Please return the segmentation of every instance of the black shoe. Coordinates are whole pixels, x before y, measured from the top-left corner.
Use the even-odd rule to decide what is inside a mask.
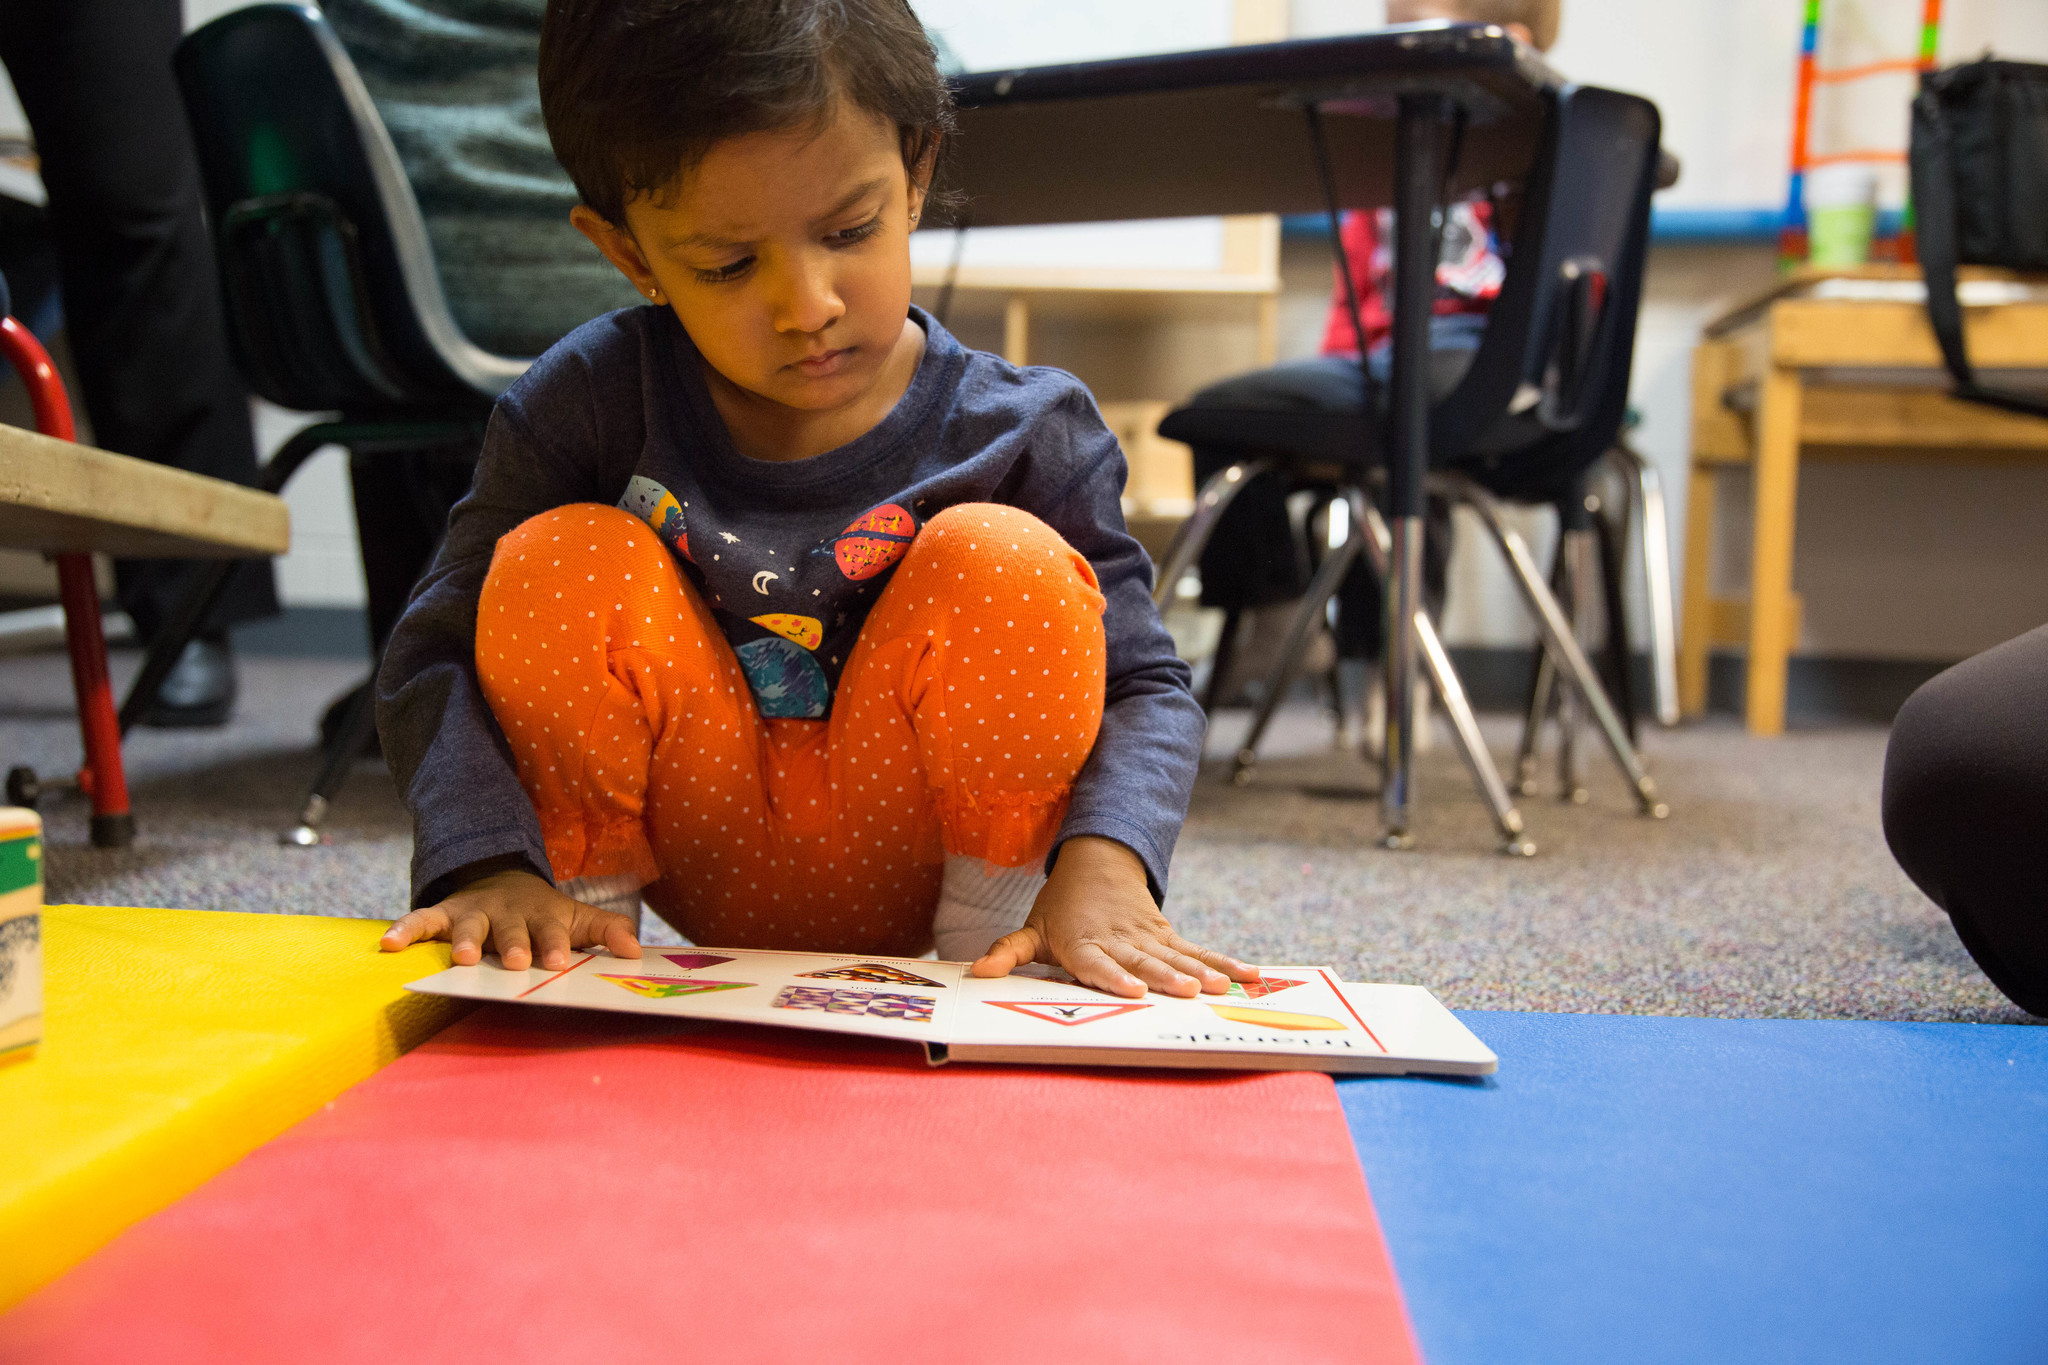
[[[351,706],[371,684],[367,682],[352,689],[330,703],[320,719],[320,732],[323,752],[331,750],[336,742]],[[382,757],[380,737],[373,727],[364,757]]]
[[[224,636],[200,637],[189,642],[140,719],[142,724],[156,728],[212,728],[226,724],[238,692],[232,653]]]

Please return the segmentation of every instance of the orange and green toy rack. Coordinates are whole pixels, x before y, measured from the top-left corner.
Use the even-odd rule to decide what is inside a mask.
[[[1805,197],[1807,172],[1821,165],[1851,162],[1896,162],[1904,159],[1905,152],[1896,149],[1862,148],[1815,157],[1810,149],[1810,129],[1814,92],[1817,85],[1844,83],[1900,71],[1928,72],[1936,68],[1943,0],[1924,0],[1916,57],[1823,70],[1817,63],[1823,0],[1805,0],[1797,74],[1788,195],[1779,237],[1779,267],[1787,270],[1805,261],[1809,248]],[[1901,260],[1911,260],[1912,214],[1908,204],[1898,251]]]

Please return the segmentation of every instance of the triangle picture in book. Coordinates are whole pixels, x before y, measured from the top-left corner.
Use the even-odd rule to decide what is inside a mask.
[[[1149,1004],[1127,1004],[1055,1001],[1022,1002],[1002,1001],[987,1001],[986,1003],[1048,1022],[1068,1026],[1086,1024],[1148,1008]]]
[[[861,982],[937,989],[943,988],[942,984],[901,968],[879,963],[863,963],[844,967],[827,969],[798,974],[805,978]]]
[[[599,979],[611,982],[647,999],[662,999],[709,992],[746,988],[757,983],[717,981],[687,978],[598,974]]]
[[[687,971],[711,967],[730,962],[735,960],[729,956],[700,953],[664,953],[660,955],[677,967]]]
[[[1227,993],[1230,997],[1255,999],[1306,984],[1305,980],[1263,977],[1258,981],[1247,983],[1232,982]]]
[[[1325,1016],[1216,1004],[1209,1004],[1209,1008],[1223,1018],[1260,1027],[1300,1031],[1343,1031],[1347,1027],[1341,1021]]]

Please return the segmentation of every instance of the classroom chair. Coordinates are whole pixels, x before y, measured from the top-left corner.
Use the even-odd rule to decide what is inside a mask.
[[[1473,510],[1501,551],[1536,623],[1550,683],[1539,674],[1537,692],[1556,688],[1565,735],[1575,733],[1580,710],[1588,713],[1628,782],[1640,813],[1656,819],[1668,814],[1616,708],[1583,651],[1575,625],[1503,513],[1508,501],[1559,506],[1565,521],[1558,583],[1573,588],[1589,578],[1586,474],[1614,448],[1622,425],[1648,240],[1650,197],[1660,178],[1659,117],[1654,105],[1633,95],[1570,85],[1557,92],[1512,228],[1507,274],[1471,366],[1431,411],[1431,490]],[[1162,603],[1199,556],[1235,497],[1257,477],[1268,475],[1346,505],[1347,538],[1318,565],[1268,682],[1252,730],[1236,757],[1234,777],[1248,780],[1264,730],[1291,684],[1329,601],[1360,553],[1384,577],[1392,539],[1369,491],[1383,479],[1385,395],[1361,372],[1358,400],[1349,406],[1284,409],[1197,397],[1161,422],[1161,434],[1199,448],[1228,451],[1233,461],[1206,483],[1156,582]],[[1507,853],[1526,856],[1535,850],[1484,743],[1454,669],[1425,607],[1407,625]],[[1336,249],[1338,207],[1332,192],[1327,208]]]
[[[263,489],[278,493],[313,453],[329,445],[346,448],[353,463],[373,454],[475,459],[492,404],[530,362],[484,352],[461,335],[443,295],[421,214],[390,138],[349,56],[317,8],[295,4],[257,4],[229,13],[186,36],[174,54],[175,71],[197,149],[216,238],[230,344],[249,389],[271,402],[297,411],[338,414],[299,432],[274,454],[264,469]],[[325,746],[324,761],[283,843],[314,845],[334,794],[374,736],[374,687],[355,692]],[[121,711],[123,729],[140,713],[227,582],[224,570],[199,586],[158,638]],[[384,642],[375,640],[373,682]]]

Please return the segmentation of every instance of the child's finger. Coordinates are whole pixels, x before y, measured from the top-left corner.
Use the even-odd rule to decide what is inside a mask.
[[[1113,943],[1108,949],[1109,955],[1130,973],[1142,980],[1149,989],[1177,997],[1193,997],[1201,992],[1199,979],[1185,975],[1153,953],[1128,943]]]
[[[1220,994],[1227,991],[1230,980],[1225,974],[1190,954],[1176,948],[1169,943],[1151,946],[1152,955],[1196,983],[1203,993]]]
[[[508,970],[527,970],[532,964],[532,949],[525,919],[517,913],[504,912],[489,917],[490,931],[503,966]]]
[[[1071,955],[1071,959],[1061,964],[1082,984],[1113,994],[1135,998],[1146,994],[1147,984],[1122,966],[1098,944],[1084,941]]]
[[[1212,969],[1235,981],[1246,983],[1254,982],[1260,979],[1260,969],[1237,960],[1217,951],[1199,947],[1174,934],[1169,941],[1173,948],[1196,959]]]
[[[387,952],[398,951],[414,943],[446,935],[450,927],[449,916],[438,906],[411,911],[392,923],[380,940],[380,949]]]
[[[599,912],[592,922],[584,942],[592,944],[601,943],[613,957],[637,960],[641,955],[641,947],[637,939],[637,926],[629,917],[609,912]]]
[[[970,971],[976,977],[992,978],[1006,976],[1020,966],[1035,961],[1043,945],[1042,935],[1035,926],[1028,925],[1001,937],[971,966]]]
[[[449,929],[449,936],[452,948],[452,960],[457,965],[473,965],[480,961],[483,945],[489,934],[490,922],[481,909],[466,907],[454,913]]]
[[[556,918],[545,918],[530,930],[535,958],[543,968],[552,970],[567,967],[571,948],[571,937],[568,925]]]

